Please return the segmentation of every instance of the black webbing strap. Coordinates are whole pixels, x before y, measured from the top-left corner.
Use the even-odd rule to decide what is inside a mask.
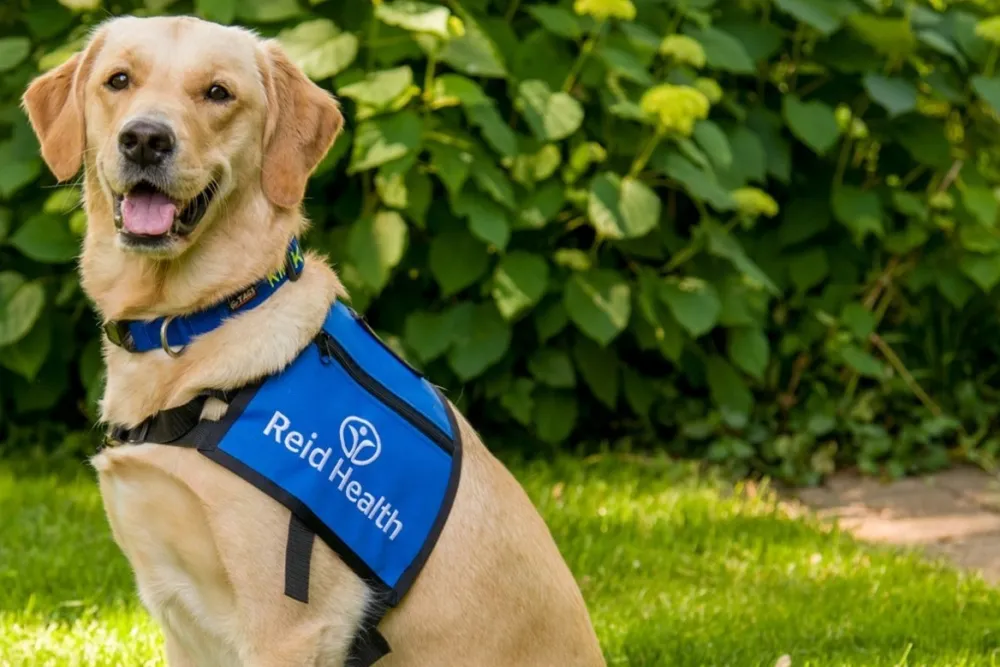
[[[345,667],[370,667],[392,651],[389,644],[379,631],[378,627],[383,611],[378,611],[367,614],[354,638],[346,660]]]
[[[285,558],[285,595],[302,603],[308,603],[312,552],[315,539],[315,533],[308,529],[295,513],[291,513],[290,518]]]
[[[131,428],[121,425],[111,425],[107,434],[107,441],[129,444],[154,443],[193,447],[195,444],[177,442],[198,426],[206,400],[213,397],[228,401],[228,394],[214,390],[203,393],[185,404],[166,410],[160,411]]]
[[[302,603],[308,603],[311,567],[311,559],[315,533],[308,528],[295,513],[291,513],[289,524],[285,558],[285,595]],[[391,651],[388,643],[378,630],[378,625],[384,612],[384,605],[379,600],[372,607],[372,611],[366,614],[348,652],[346,667],[370,667]]]

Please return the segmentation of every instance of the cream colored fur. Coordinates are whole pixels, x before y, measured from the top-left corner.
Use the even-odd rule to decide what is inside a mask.
[[[276,45],[250,33],[189,18],[121,19],[102,24],[82,53],[32,83],[23,100],[48,165],[61,180],[72,178],[82,165],[88,226],[81,263],[83,286],[104,319],[137,318],[190,312],[236,291],[280,266],[286,240],[306,229],[299,207],[308,175],[332,143],[342,123],[337,103],[303,76]],[[283,567],[289,512],[258,490],[196,452],[183,448],[147,444],[107,449],[93,459],[113,535],[133,567],[142,601],[163,626],[170,667],[217,667],[341,666],[370,597],[364,583],[321,541],[314,550],[309,604],[283,596]],[[386,616],[380,628],[394,650],[378,667],[595,667],[604,663],[581,595],[548,530],[519,485],[485,447],[468,423],[458,418],[465,448],[461,480],[453,510],[429,562],[402,604]],[[204,388],[234,388],[285,367],[315,335],[332,300],[347,295],[324,259],[310,252],[300,281],[285,284],[272,299],[196,340],[176,360],[159,351],[133,355],[106,342],[107,384],[101,407],[105,421],[133,425],[161,410],[185,403]],[[153,255],[124,248],[112,219],[112,194],[123,186],[115,139],[123,123],[145,113],[167,120],[179,137],[171,196],[183,203],[216,178],[221,190],[194,234]],[[203,89],[220,80],[235,93],[235,102],[222,105],[205,101]],[[122,69],[132,78],[128,91],[111,91],[103,83]],[[204,418],[217,419],[226,407],[216,402],[205,407]]]

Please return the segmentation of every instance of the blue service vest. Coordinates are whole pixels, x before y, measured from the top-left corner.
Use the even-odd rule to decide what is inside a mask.
[[[198,450],[272,496],[335,551],[393,607],[403,597],[428,558],[446,520],[457,489],[461,464],[461,441],[451,408],[434,386],[386,347],[351,309],[337,302],[329,312],[320,335],[285,370],[238,393],[221,422],[202,422],[208,432],[199,436]]]

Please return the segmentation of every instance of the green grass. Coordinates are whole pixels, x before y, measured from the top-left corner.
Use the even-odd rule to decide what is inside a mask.
[[[1000,662],[1000,593],[975,579],[907,556],[861,546],[836,531],[823,531],[814,521],[789,518],[768,493],[726,492],[727,486],[682,465],[660,461],[630,462],[618,459],[585,463],[564,459],[552,464],[517,465],[513,468],[542,510],[583,589],[610,665],[773,665],[781,654],[791,654],[794,665],[935,666],[991,665]],[[86,468],[42,474],[0,460],[0,665],[163,665],[159,632],[137,604],[129,569],[110,539],[93,479]]]

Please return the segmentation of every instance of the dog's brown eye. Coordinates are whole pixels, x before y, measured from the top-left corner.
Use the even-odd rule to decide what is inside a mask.
[[[130,81],[128,75],[123,72],[118,72],[114,74],[107,80],[106,85],[110,88],[116,90],[123,90],[128,87]]]
[[[206,97],[212,101],[221,102],[226,101],[232,98],[232,94],[224,87],[214,83],[206,92]]]

